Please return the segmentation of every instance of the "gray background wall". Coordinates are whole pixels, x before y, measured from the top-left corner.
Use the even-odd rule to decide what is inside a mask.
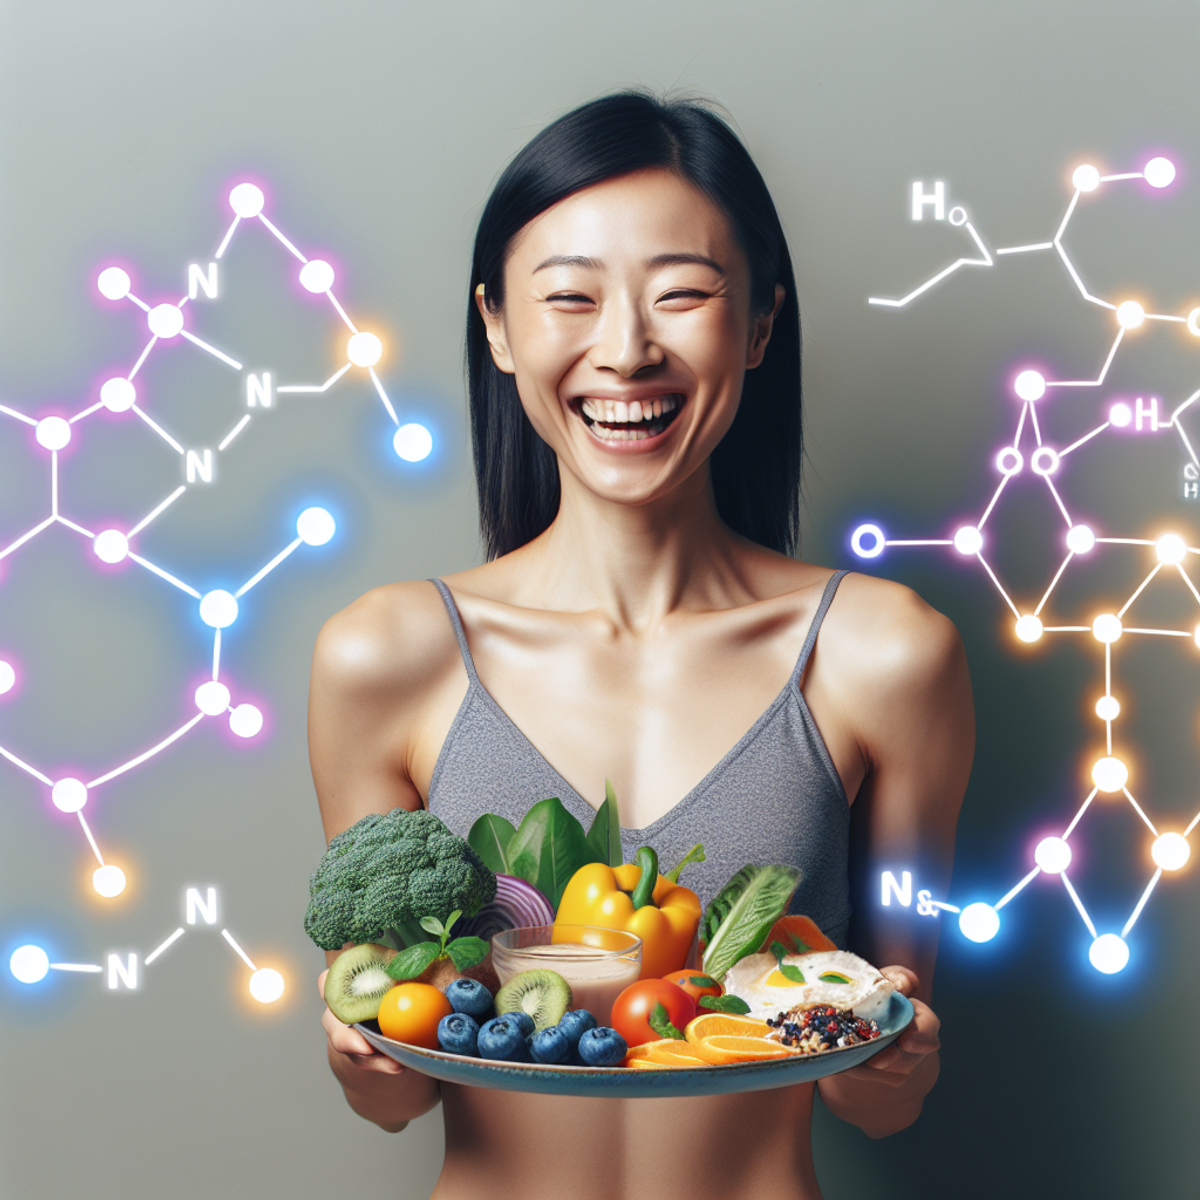
[[[960,277],[906,313],[868,310],[866,295],[898,294],[962,251],[962,234],[906,219],[909,181],[942,177],[993,246],[1050,237],[1081,158],[1124,170],[1161,148],[1181,163],[1180,182],[1168,196],[1113,192],[1072,227],[1073,246],[1096,291],[1142,290],[1165,312],[1195,304],[1200,163],[1192,84],[1200,17],[1192,3],[728,3],[497,4],[57,2],[0,3],[0,401],[30,412],[71,411],[142,344],[133,311],[98,303],[91,286],[98,262],[126,260],[148,296],[179,294],[187,261],[205,260],[225,227],[224,189],[243,171],[267,181],[271,217],[304,246],[333,256],[350,310],[403,345],[381,367],[402,414],[428,420],[440,441],[433,460],[414,469],[390,456],[385,414],[361,380],[323,398],[291,398],[222,460],[219,486],[192,491],[146,535],[142,552],[206,588],[243,580],[287,542],[298,509],[320,500],[338,515],[340,536],[326,548],[300,551],[253,594],[224,651],[230,677],[269,712],[266,738],[239,746],[210,726],[105,790],[88,810],[101,842],[132,879],[120,902],[95,902],[86,846],[31,779],[0,765],[0,950],[40,936],[68,962],[154,946],[181,921],[184,884],[218,885],[224,925],[290,981],[285,1001],[268,1011],[244,999],[245,973],[213,931],[194,931],[148,972],[138,993],[109,993],[97,979],[56,977],[32,993],[0,971],[0,1194],[20,1200],[78,1194],[204,1200],[317,1195],[338,1190],[352,1161],[357,1191],[424,1197],[441,1162],[437,1113],[392,1138],[351,1115],[325,1069],[314,981],[320,957],[300,931],[307,876],[323,848],[303,738],[308,656],[321,621],[372,585],[463,568],[477,559],[459,352],[470,236],[489,185],[506,159],[549,118],[617,84],[700,89],[728,107],[770,183],[793,245],[804,316],[810,465],[805,555],[847,566],[846,531],[861,519],[880,516],[895,534],[940,533],[979,504],[994,477],[985,463],[1012,425],[1002,381],[1019,355],[1085,374],[1101,362],[1112,332],[1048,257]],[[1160,889],[1137,930],[1134,962],[1124,976],[1103,981],[1085,963],[1086,938],[1060,889],[1033,889],[1012,906],[1001,943],[980,951],[947,932],[936,994],[946,1040],[942,1078],[916,1128],[878,1144],[818,1114],[817,1166],[828,1197],[1181,1196],[1195,1194],[1190,1137],[1197,1116],[1196,885],[1187,872]],[[104,769],[182,720],[208,644],[185,598],[132,569],[103,580],[66,531],[52,531],[0,566],[0,649],[19,655],[23,689],[0,701],[0,742],[55,768]],[[1095,655],[1078,644],[1015,652],[1001,606],[980,575],[944,557],[915,554],[881,559],[877,569],[914,586],[960,625],[972,660],[981,742],[960,834],[955,893],[995,897],[1024,871],[1031,838],[1074,810],[1094,741]],[[259,230],[231,250],[227,300],[202,312],[210,338],[284,374],[316,378],[335,359],[336,327],[285,284],[288,259]],[[1195,811],[1196,684],[1189,656],[1155,644],[1122,659],[1140,794],[1169,827]],[[1103,529],[1196,528],[1195,511],[1176,500],[1181,456],[1173,439],[1099,446],[1070,478],[1072,501]],[[65,470],[64,505],[130,523],[170,486],[178,465],[144,429],[104,419],[87,427]],[[237,382],[198,355],[177,353],[146,373],[153,411],[197,441],[226,426],[240,408]],[[1100,812],[1080,879],[1101,922],[1118,925],[1147,876],[1143,838],[1125,809]],[[1177,398],[1194,388],[1196,344],[1160,327],[1121,354],[1110,383]],[[1003,520],[1003,566],[1026,597],[1054,559],[1052,516],[1028,488]],[[0,541],[33,523],[44,485],[19,426],[0,423]],[[1063,594],[1064,612],[1132,591],[1141,565],[1114,555]],[[1061,430],[1087,429],[1094,403],[1064,399]],[[1184,593],[1161,600],[1163,622],[1194,621]]]

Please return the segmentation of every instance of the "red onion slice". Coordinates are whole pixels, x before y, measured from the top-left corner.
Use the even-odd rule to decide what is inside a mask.
[[[453,936],[477,936],[487,941],[495,934],[508,929],[553,924],[554,911],[546,897],[536,888],[524,880],[513,876],[497,873],[497,888],[494,900],[473,917],[463,917],[454,925]]]

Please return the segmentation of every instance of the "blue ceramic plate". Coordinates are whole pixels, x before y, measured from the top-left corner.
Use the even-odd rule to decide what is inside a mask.
[[[914,1010],[908,999],[894,992],[885,1019],[879,1022],[881,1036],[867,1044],[769,1062],[652,1070],[621,1068],[554,1066],[502,1062],[428,1050],[388,1039],[364,1023],[355,1026],[376,1049],[404,1065],[445,1082],[511,1091],[576,1096],[603,1096],[626,1098],[715,1095],[783,1087],[810,1081],[857,1066],[893,1042],[912,1020]]]

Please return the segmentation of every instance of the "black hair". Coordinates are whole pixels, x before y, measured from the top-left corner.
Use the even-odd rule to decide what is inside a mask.
[[[802,449],[800,321],[791,261],[782,227],[764,180],[741,141],[718,115],[695,100],[665,99],[632,89],[608,95],[574,109],[545,128],[515,156],[495,185],[480,219],[473,254],[466,345],[472,441],[483,539],[488,559],[506,554],[541,534],[555,519],[561,498],[557,456],[535,431],[521,405],[514,377],[495,366],[474,296],[479,283],[493,311],[504,304],[504,266],[512,239],[530,220],[569,195],[614,177],[649,168],[671,169],[706,195],[726,215],[749,264],[753,315],[771,311],[777,283],[786,293],[761,364],[746,374],[737,415],[709,462],[718,515],[736,532],[757,543],[791,555],[797,547]]]

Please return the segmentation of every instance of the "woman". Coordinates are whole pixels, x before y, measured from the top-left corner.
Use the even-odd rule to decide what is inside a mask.
[[[795,861],[806,872],[794,905],[844,943],[850,914],[850,861],[864,897],[874,895],[881,869],[917,866],[932,886],[945,886],[973,745],[971,698],[961,646],[952,626],[903,587],[796,561],[800,436],[799,316],[788,250],[766,187],[742,145],[723,122],[702,106],[625,92],[585,105],[540,133],[506,169],[484,211],[476,241],[467,342],[473,433],[487,565],[439,580],[377,588],[328,623],[315,648],[309,742],[326,834],[331,837],[368,813],[426,806],[462,834],[484,810],[518,818],[535,801],[554,794],[585,820],[611,777],[620,799],[626,854],[647,840],[668,863],[702,840],[709,860],[687,876],[704,901],[746,861]],[[354,1111],[392,1131],[442,1101],[447,1154],[436,1197],[683,1195],[691,1179],[717,1197],[820,1196],[808,1143],[814,1085],[725,1097],[681,1100],[568,1100],[455,1087],[400,1068],[326,1013],[329,1059]],[[866,898],[848,941],[913,997],[917,1019],[894,1047],[818,1085],[828,1108],[877,1137],[911,1124],[937,1075],[938,1021],[928,1006],[936,922],[897,921]]]

